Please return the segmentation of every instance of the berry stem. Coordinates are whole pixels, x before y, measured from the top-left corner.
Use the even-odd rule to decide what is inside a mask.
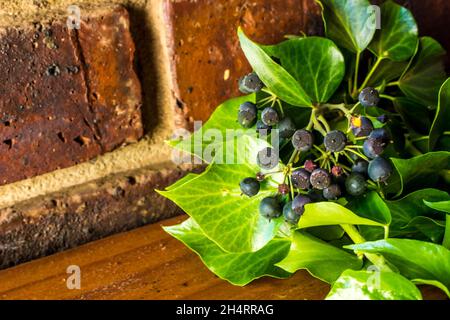
[[[326,136],[327,133],[320,123],[316,117],[313,117],[314,129],[321,133],[324,136]]]
[[[308,124],[306,128],[307,131],[311,131],[314,125],[313,115],[314,116],[315,116],[314,114],[314,110],[312,114],[312,115]]]
[[[391,101],[395,101],[395,98],[389,95],[384,94],[380,94],[380,98],[382,98],[387,99]]]
[[[399,84],[399,81],[395,81],[397,82],[393,82],[386,84],[386,87],[399,86],[400,82]]]
[[[366,241],[363,236],[362,236],[354,225],[344,224],[340,225],[343,229],[355,244],[360,244],[366,242]],[[364,256],[371,262],[381,270],[385,271],[389,271],[392,272],[392,271],[387,265],[383,256],[376,254],[369,253],[365,253]]]
[[[384,57],[377,57],[377,59],[371,69],[366,78],[361,86],[358,90],[358,92],[353,92],[354,94],[355,97],[356,95],[356,94],[364,89],[367,85],[369,81],[382,61],[384,60]]]
[[[369,160],[366,156],[355,150],[347,147],[344,149],[349,152],[353,153],[359,157],[360,157],[368,162],[369,162]]]
[[[318,120],[322,123],[325,128],[325,129],[327,132],[327,133],[331,131],[330,127],[327,121],[323,115],[320,115],[318,118]]]

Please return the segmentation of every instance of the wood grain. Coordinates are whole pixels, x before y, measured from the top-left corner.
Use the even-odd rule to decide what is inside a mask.
[[[182,244],[168,235],[161,229],[161,225],[171,225],[181,222],[186,217],[178,217],[162,223],[148,226],[129,232],[117,235],[61,253],[12,268],[0,272],[0,299],[7,299],[177,299],[299,299],[324,299],[330,286],[313,278],[305,271],[298,272],[288,280],[281,280],[266,278],[260,279],[243,288],[233,286],[215,276],[205,268],[199,258]],[[70,290],[66,288],[67,268],[71,265],[78,265],[81,269],[81,290]],[[434,289],[427,288],[423,291],[427,299],[443,299],[443,295]]]

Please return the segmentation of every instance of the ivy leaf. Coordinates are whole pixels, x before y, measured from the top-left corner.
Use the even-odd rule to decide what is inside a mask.
[[[292,243],[289,253],[286,258],[277,264],[277,266],[291,273],[301,269],[306,269],[315,277],[325,282],[332,283],[339,277],[341,273],[347,269],[353,269],[357,270],[362,269],[363,261],[357,258],[357,256],[335,247],[327,243],[304,232],[294,232]]]
[[[294,106],[301,107],[312,107],[312,102],[300,84],[282,67],[271,59],[269,55],[258,45],[250,40],[244,33],[240,27],[238,33],[242,49],[247,59],[252,67],[266,87],[282,100]]]
[[[389,207],[387,205],[379,195],[375,192],[371,192],[359,197],[353,199],[349,204],[348,208],[360,216],[376,221],[384,225],[389,225],[392,219]]]
[[[412,219],[404,229],[411,229],[413,228],[419,231],[434,243],[441,243],[443,239],[445,231],[445,221],[435,220],[431,218],[423,216],[419,216]]]
[[[450,200],[444,201],[438,201],[438,202],[431,200],[423,200],[426,205],[431,208],[435,210],[436,210],[450,214]]]
[[[265,276],[269,276],[277,278],[287,278],[291,274],[274,265],[281,260],[288,254],[290,246],[290,241],[286,239],[275,239],[271,241],[264,247],[258,251],[249,253],[229,253],[224,251],[212,241],[208,239],[197,224],[191,218],[179,225],[163,228],[167,232],[177,239],[182,242],[192,250],[198,254],[206,266],[214,273],[222,279],[226,280],[235,285],[243,286],[258,278]]]
[[[199,174],[191,173],[188,174],[174,183],[170,186],[165,189],[168,191],[174,190],[181,187],[186,183],[191,181],[196,178],[200,176]]]
[[[326,299],[329,300],[422,300],[422,296],[420,290],[410,281],[401,275],[393,272],[375,272],[346,270],[334,284]]]
[[[424,199],[430,201],[436,201],[445,200],[450,198],[449,193],[435,189],[423,189],[412,193],[398,200],[385,202],[389,209],[392,220],[389,228],[391,237],[417,237],[423,233],[418,224],[419,220],[413,223],[411,222],[418,217],[430,217],[437,218],[436,214],[424,204]],[[383,230],[377,228],[361,226],[360,230],[364,237],[369,240],[377,240],[383,238]]]
[[[413,60],[410,68],[402,77],[399,81],[399,87],[404,94],[411,99],[425,106],[437,106],[439,89],[446,78],[444,59],[446,53],[442,46],[437,41],[430,37],[422,37],[420,39],[419,50]]]
[[[430,285],[440,289],[450,298],[450,290],[441,283],[441,282],[433,280],[414,279],[413,278],[412,282],[417,284]]]
[[[442,86],[439,92],[439,98],[438,105],[435,118],[429,135],[429,150],[433,150],[435,147],[437,142],[442,135],[446,131],[450,131],[450,79],[449,77]]]
[[[410,63],[403,61],[399,62],[386,59],[383,59],[380,63],[374,74],[370,78],[368,82],[367,86],[376,87],[380,86],[383,82],[388,83],[392,81],[400,78]]]
[[[306,204],[304,213],[299,221],[298,226],[301,229],[318,226],[335,225],[345,224],[362,225],[383,226],[383,224],[366,218],[360,217],[348,209],[336,203],[330,202],[319,202],[319,203]]]
[[[343,80],[345,73],[345,64],[343,55],[335,44],[329,39],[319,37],[296,38],[283,42],[273,47],[271,51],[274,57],[280,59],[281,64],[302,86],[310,98],[315,102],[323,103],[328,101],[335,92]]]
[[[194,155],[203,160],[210,162],[210,153],[205,153],[206,150],[216,150],[216,154],[223,154],[227,147],[227,143],[234,146],[235,140],[244,135],[255,136],[257,130],[244,130],[237,121],[237,117],[240,105],[246,102],[256,103],[256,94],[249,95],[231,99],[218,106],[204,126],[195,132],[186,139],[182,140],[173,140],[168,143],[179,150]],[[227,130],[234,133],[234,138],[227,141]],[[211,134],[204,134],[209,132]]]
[[[414,279],[435,280],[440,282],[450,289],[450,251],[440,245],[422,241],[405,239],[388,239],[374,242],[368,242],[361,244],[346,246],[358,253],[376,253],[381,254],[391,263],[405,276],[410,279]]]
[[[341,46],[355,53],[360,53],[367,47],[372,40],[375,32],[374,19],[374,12],[369,1],[365,0],[345,0],[341,1],[329,0],[316,1],[323,7],[323,16],[327,37],[337,43]]]
[[[446,170],[450,168],[450,152],[441,151],[439,152],[433,152],[407,159],[403,159],[391,158],[397,174],[392,176],[390,180],[388,180],[388,185],[387,192],[391,193],[397,191],[396,195],[400,196],[406,188],[413,189],[418,186],[422,187],[431,186],[435,184],[439,178],[439,174],[441,170]]]
[[[395,109],[402,118],[408,129],[417,132],[421,134],[428,135],[432,124],[429,115],[429,111],[427,108],[411,99],[404,97],[396,97],[394,101],[394,105]]]
[[[391,1],[386,1],[381,6],[381,20],[383,25],[381,29],[376,32],[374,38],[369,47],[369,48],[378,58],[383,59],[387,58],[394,61],[404,61],[412,57],[415,52],[418,40],[418,27],[411,12],[407,9]]]
[[[255,162],[250,159],[256,159],[256,154],[265,144],[261,141],[255,141],[244,135],[240,140],[249,141],[242,145],[249,149],[247,153],[243,151],[237,152],[246,154],[246,160],[241,164],[219,164],[213,163],[198,177],[183,184],[182,188],[171,189],[158,192],[174,202],[195,220],[208,238],[212,240],[225,251],[238,253],[259,251],[274,237],[283,218],[270,221],[259,214],[259,204],[263,198],[274,195],[277,183],[272,180],[266,181],[261,184],[261,190],[258,195],[251,198],[241,194],[239,183],[243,178],[255,176],[260,170]],[[272,179],[277,179],[276,174]]]

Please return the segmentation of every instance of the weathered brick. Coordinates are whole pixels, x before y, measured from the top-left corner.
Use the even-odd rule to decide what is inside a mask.
[[[86,161],[127,143],[137,141],[143,134],[141,118],[141,90],[139,81],[133,69],[134,45],[129,30],[128,12],[121,6],[91,8],[82,23],[80,30],[68,30],[65,17],[44,22],[26,21],[14,27],[1,27],[0,34],[0,151],[0,184],[6,184],[74,165]]]

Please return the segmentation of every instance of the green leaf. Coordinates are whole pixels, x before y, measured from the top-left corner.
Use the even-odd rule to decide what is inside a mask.
[[[429,150],[434,150],[437,142],[442,135],[446,131],[450,131],[450,78],[448,78],[442,86],[439,92],[439,99],[435,117],[429,136]]]
[[[432,124],[429,116],[429,112],[428,108],[406,97],[396,97],[394,101],[394,107],[397,112],[402,118],[408,129],[417,132],[421,134],[428,135]]]
[[[437,281],[429,280],[417,279],[413,279],[412,282],[417,284],[430,285],[436,287],[440,289],[450,298],[450,290],[445,287],[441,282]]]
[[[218,106],[204,126],[192,134],[189,138],[182,140],[173,140],[169,142],[170,145],[181,151],[196,155],[200,159],[210,162],[209,155],[211,154],[204,151],[211,150],[216,150],[216,154],[224,154],[223,150],[227,148],[226,143],[233,145],[236,139],[244,135],[255,135],[256,130],[246,130],[241,127],[237,120],[238,111],[241,104],[248,102],[256,103],[256,94],[231,99]],[[234,133],[235,139],[227,139],[227,130]],[[208,132],[214,135],[204,134]]]
[[[272,180],[278,178],[274,175],[272,179],[261,184],[261,190],[258,195],[251,198],[241,194],[239,183],[242,179],[253,176],[260,170],[256,164],[247,161],[242,164],[226,164],[222,165],[213,163],[207,168],[205,172],[196,178],[183,184],[183,188],[179,188],[158,192],[162,195],[173,201],[195,220],[208,238],[214,241],[224,250],[230,252],[254,252],[262,248],[275,236],[282,219],[278,219],[270,221],[262,217],[259,213],[259,204],[263,198],[274,195],[277,183]],[[256,154],[260,148],[247,144]],[[241,141],[249,138],[242,137]]]
[[[165,189],[168,191],[174,190],[181,187],[186,183],[189,182],[194,179],[200,176],[198,175],[200,174],[189,173],[184,177],[180,179],[176,182],[170,186]]]
[[[196,223],[191,219],[188,220],[179,225],[163,228],[167,232],[180,241],[181,241],[192,250],[198,254],[206,266],[214,273],[222,279],[226,280],[235,285],[243,286],[258,278],[265,276],[269,276],[279,278],[286,278],[291,274],[274,265],[281,260],[288,254],[290,246],[290,241],[286,239],[275,239],[271,241],[264,247],[258,251],[250,253],[229,253],[224,251],[212,241],[208,239]]]
[[[333,226],[325,226],[313,227],[305,229],[305,231],[306,231],[313,236],[325,241],[330,241],[339,239],[343,237],[345,233],[345,232],[340,226],[336,225],[331,225]]]
[[[399,81],[399,87],[404,94],[411,99],[426,106],[437,106],[439,89],[447,77],[445,72],[444,59],[446,53],[442,46],[435,40],[429,37],[422,37],[420,40],[419,50],[413,60],[410,68]]]
[[[424,201],[437,201],[450,199],[449,193],[435,189],[423,189],[412,193],[399,200],[391,201],[386,202],[390,209],[392,217],[392,221],[391,228],[398,230],[407,226],[415,217],[424,216],[436,217],[433,210],[432,210],[424,204]]]
[[[281,65],[299,82],[313,102],[327,102],[335,92],[343,80],[345,73],[345,64],[343,55],[335,44],[329,39],[318,37],[308,37],[306,38],[301,38],[285,41],[273,47],[271,51],[274,57],[280,59]]]
[[[334,284],[326,299],[329,300],[422,300],[421,291],[410,281],[399,274],[391,272],[380,272],[358,271],[346,270]]]
[[[438,280],[450,289],[450,251],[440,245],[422,241],[405,239],[388,239],[374,242],[367,242],[362,244],[347,246],[359,253],[377,253],[381,254],[391,263],[398,268],[401,273],[410,279]]]
[[[387,1],[381,5],[381,14],[382,28],[376,32],[374,38],[369,47],[369,49],[381,59],[387,58],[394,61],[404,61],[412,57],[415,52],[418,40],[418,30],[417,25],[411,12],[407,9],[391,1]]]
[[[286,258],[277,264],[277,266],[291,273],[301,269],[307,269],[313,276],[318,278],[325,282],[332,283],[339,277],[341,273],[347,269],[353,269],[358,270],[362,268],[363,262],[354,255],[343,250],[335,247],[327,243],[304,232],[294,232],[292,243],[289,253]]]
[[[344,207],[336,203],[330,202],[320,202],[306,205],[305,207],[305,211],[300,220],[297,226],[301,229],[318,226],[335,225],[345,224],[362,225],[383,226],[383,224],[375,221],[360,217]]]
[[[417,237],[423,233],[415,221],[411,226],[410,224],[416,217],[430,217],[437,218],[434,212],[423,203],[423,200],[436,201],[449,199],[450,196],[446,192],[435,189],[424,189],[412,193],[398,200],[385,202],[388,207],[389,208],[392,220],[389,228],[391,237]],[[361,226],[361,232],[366,239],[371,240],[377,240],[383,238],[383,230],[377,228]]]
[[[411,229],[413,228],[419,231],[434,243],[441,243],[443,239],[445,231],[445,221],[435,220],[431,218],[423,216],[419,216],[412,219],[407,226],[404,227],[404,229]]]
[[[435,210],[436,210],[450,214],[450,202],[449,200],[445,201],[433,202],[433,200],[424,200],[424,203],[429,207]]]
[[[399,62],[386,59],[383,59],[380,63],[374,74],[372,75],[367,84],[367,86],[376,87],[382,85],[383,82],[389,83],[391,81],[399,79],[408,66],[408,62]]]
[[[297,81],[282,67],[273,61],[267,53],[258,45],[250,40],[244,33],[240,27],[238,33],[242,49],[247,59],[254,70],[262,81],[267,87],[271,91],[282,100],[294,106],[303,107],[311,107],[312,103],[305,91]]]
[[[348,208],[360,216],[367,218],[371,220],[376,221],[384,225],[389,225],[392,219],[389,207],[386,204],[380,196],[375,192],[371,192],[359,197],[353,199],[349,204]]]
[[[339,1],[331,0],[320,0],[319,2],[323,9],[323,16],[327,37],[337,43],[341,46],[355,53],[362,52],[371,42],[375,32],[374,19],[374,13],[368,0],[343,0]]]
[[[439,172],[442,170],[446,170],[450,168],[450,152],[440,151],[442,152],[433,152],[407,159],[403,159],[391,158],[398,175],[393,175],[391,179],[388,182],[387,192],[397,192],[398,196],[402,194],[405,189],[413,189],[419,186],[421,187],[432,186],[436,183],[439,177]]]

